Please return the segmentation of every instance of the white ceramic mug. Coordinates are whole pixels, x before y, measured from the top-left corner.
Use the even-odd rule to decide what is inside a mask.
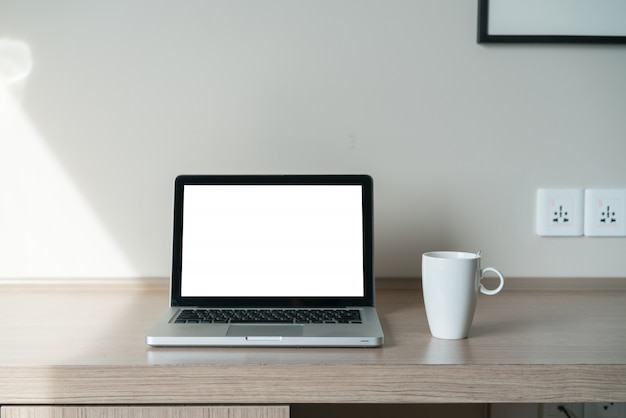
[[[478,292],[488,295],[494,295],[500,292],[504,285],[504,278],[501,272],[491,266],[481,269],[480,264],[481,256],[475,253],[444,251],[430,252],[422,254],[422,282],[423,294],[427,318],[431,334],[435,337],[443,339],[460,339],[467,338],[473,320]],[[487,289],[481,282],[486,272],[490,271],[494,273],[499,277],[499,285],[494,289]]]

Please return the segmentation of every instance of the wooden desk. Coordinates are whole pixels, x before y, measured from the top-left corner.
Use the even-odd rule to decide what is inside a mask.
[[[470,339],[458,341],[435,340],[429,333],[419,289],[378,290],[378,306],[386,337],[384,348],[357,349],[195,348],[151,348],[144,343],[145,332],[167,306],[167,286],[139,286],[119,284],[65,285],[28,284],[0,286],[0,405],[20,404],[125,405],[241,404],[352,403],[420,403],[575,402],[626,401],[626,290],[562,290],[556,291],[506,290],[494,297],[480,296]]]

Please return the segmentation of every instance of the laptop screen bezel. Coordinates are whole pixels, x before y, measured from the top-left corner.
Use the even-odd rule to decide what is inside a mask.
[[[203,307],[323,307],[374,306],[373,229],[373,179],[368,175],[180,175],[175,179],[174,196],[174,217],[171,283],[171,306],[176,307],[198,306]],[[181,295],[182,278],[184,193],[185,185],[360,185],[362,192],[363,252],[363,296],[347,297],[243,297],[212,297],[208,296],[194,297]]]

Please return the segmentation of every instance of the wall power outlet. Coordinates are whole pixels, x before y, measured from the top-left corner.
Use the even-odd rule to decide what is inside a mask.
[[[584,231],[583,228],[583,213],[584,189],[542,189],[537,189],[536,214],[536,231],[539,236],[582,236]]]
[[[626,236],[626,189],[585,189],[584,226],[584,234],[587,236]]]

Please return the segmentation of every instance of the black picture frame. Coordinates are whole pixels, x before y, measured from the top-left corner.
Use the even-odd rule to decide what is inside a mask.
[[[624,19],[624,36],[620,35],[589,33],[585,33],[583,30],[560,34],[551,34],[533,33],[530,31],[527,33],[497,33],[491,30],[490,25],[490,4],[499,0],[478,0],[478,24],[477,43],[576,43],[599,44],[626,44],[626,19]],[[521,4],[526,0],[519,0]],[[596,0],[587,0],[593,2]]]

